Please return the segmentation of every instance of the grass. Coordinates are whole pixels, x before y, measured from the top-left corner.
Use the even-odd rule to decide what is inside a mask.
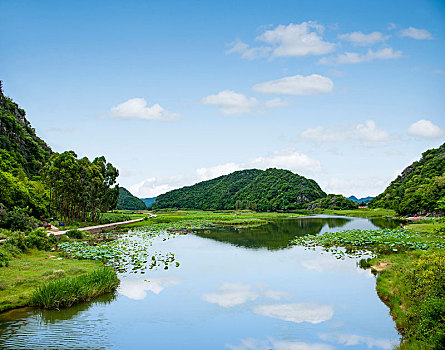
[[[378,217],[395,217],[397,216],[395,211],[390,209],[384,209],[378,208],[374,209],[368,208],[359,208],[361,209],[345,210],[329,210],[327,209],[320,211],[315,212],[319,214],[335,215],[339,215],[355,217],[371,218]]]
[[[87,274],[73,277],[67,277],[49,281],[38,287],[33,293],[30,299],[30,305],[37,306],[49,309],[58,309],[64,307],[68,307],[80,302],[88,301],[95,297],[115,290],[119,284],[119,280],[115,272],[111,268],[103,267]]]
[[[10,261],[9,267],[0,268],[0,312],[9,309],[27,305],[34,290],[44,282],[50,281],[64,277],[72,277],[91,272],[101,267],[102,263],[94,261],[67,259],[57,252],[51,252],[35,250],[31,250],[26,253],[24,253]]]

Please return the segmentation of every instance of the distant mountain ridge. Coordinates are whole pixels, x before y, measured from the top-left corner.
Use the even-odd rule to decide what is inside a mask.
[[[214,210],[248,209],[262,211],[289,210],[304,208],[306,204],[315,200],[326,197],[326,194],[315,181],[293,173],[289,170],[275,169],[260,170],[256,169],[248,169],[234,172],[211,180],[200,182],[194,185],[170,191],[157,197],[152,209],[170,208]]]
[[[362,204],[366,204],[370,202],[374,197],[369,197],[371,196],[360,198],[358,198],[354,196],[351,196],[346,198],[356,203]]]
[[[119,191],[119,195],[116,208],[119,210],[142,210],[146,209],[146,205],[145,204],[142,200],[135,196],[130,193],[126,188],[120,186]]]
[[[150,208],[155,202],[157,197],[153,197],[149,198],[141,198],[142,202],[143,201],[147,208]]]

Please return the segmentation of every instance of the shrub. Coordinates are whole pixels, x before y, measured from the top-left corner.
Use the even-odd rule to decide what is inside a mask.
[[[76,239],[80,239],[84,238],[84,233],[82,231],[74,229],[75,230],[70,230],[66,232],[66,235],[70,238]]]

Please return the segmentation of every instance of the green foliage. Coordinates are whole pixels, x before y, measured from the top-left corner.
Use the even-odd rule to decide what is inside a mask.
[[[116,274],[112,269],[104,267],[90,273],[74,277],[68,277],[55,280],[51,280],[36,289],[30,300],[30,304],[34,306],[38,306],[50,309],[56,309],[64,307],[68,307],[74,304],[84,301],[88,301],[97,296],[115,290],[119,284],[119,280]]]
[[[438,148],[429,150],[423,153],[421,159],[415,162],[405,169],[386,189],[383,193],[373,199],[368,205],[374,208],[378,207],[394,209],[400,214],[404,215],[413,214],[440,213],[445,213],[445,143]]]
[[[82,231],[74,229],[75,230],[70,230],[66,232],[66,235],[70,238],[76,239],[80,239],[84,238],[84,235]]]
[[[0,227],[10,229],[14,231],[29,231],[38,227],[38,222],[36,219],[29,215],[29,210],[23,208],[15,207],[12,211],[8,212],[3,208],[0,203],[0,207],[3,214],[0,217]]]
[[[140,199],[134,196],[126,189],[120,186],[119,191],[119,195],[116,208],[119,210],[143,210],[147,209],[145,203]]]
[[[171,191],[157,197],[152,209],[173,208],[216,210],[249,209],[263,211],[292,210],[302,208],[306,204],[316,199],[325,197],[326,195],[314,180],[310,180],[286,170],[274,169],[269,169],[265,171],[254,169],[238,171],[210,180],[198,183],[194,185]]]
[[[330,194],[323,198],[320,198],[308,204],[306,208],[310,210],[316,209],[318,208],[322,209],[343,210],[352,210],[358,208],[358,204],[353,202],[353,201],[348,199],[341,195]]]

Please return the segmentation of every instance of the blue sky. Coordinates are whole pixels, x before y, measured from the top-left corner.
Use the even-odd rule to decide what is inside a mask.
[[[74,150],[81,156],[103,155],[120,169],[119,183],[140,197],[151,197],[172,189],[245,168],[285,168],[316,180],[326,192],[362,196],[378,194],[408,165],[427,149],[439,146],[445,140],[445,3],[441,1],[186,1],[155,2],[151,1],[0,1],[0,74],[5,92],[23,107],[36,131],[55,151]]]

